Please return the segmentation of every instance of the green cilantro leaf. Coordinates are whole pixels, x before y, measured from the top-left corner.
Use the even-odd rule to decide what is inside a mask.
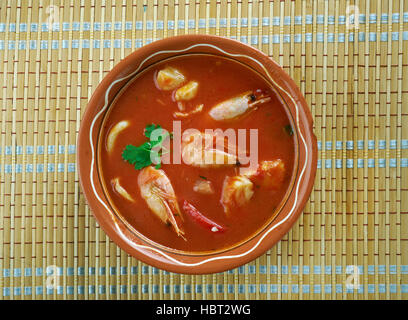
[[[154,130],[159,129],[162,127],[159,125],[151,124],[146,126],[145,131],[144,133],[146,137],[150,139],[151,134]]]
[[[292,136],[294,132],[293,133],[293,129],[291,125],[289,124],[287,125],[286,126],[285,124],[284,129],[289,136]]]
[[[122,159],[128,162],[134,166],[137,171],[152,164],[156,164],[155,167],[157,169],[161,168],[161,156],[166,153],[171,152],[164,148],[162,144],[171,134],[167,133],[166,134],[160,135],[157,140],[151,140],[144,143],[138,146],[131,145],[127,145],[122,153]],[[151,135],[154,130],[162,128],[160,125],[151,124],[146,126],[144,134],[147,138],[151,139]]]
[[[126,161],[135,166],[135,169],[139,170],[145,167],[150,165],[152,163],[150,157],[150,149],[147,149],[148,143],[145,143],[138,147],[131,145],[127,145],[125,149],[122,154],[122,158]]]

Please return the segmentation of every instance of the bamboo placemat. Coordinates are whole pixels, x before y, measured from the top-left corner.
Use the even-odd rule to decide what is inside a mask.
[[[0,163],[0,299],[363,299],[408,299],[408,287],[408,1],[336,1],[332,0],[284,1],[200,1],[72,0],[66,1],[2,0],[0,4],[0,75],[3,83],[0,93],[1,112]],[[240,268],[214,275],[194,276],[169,273],[148,266],[128,256],[107,238],[95,221],[80,190],[76,162],[76,142],[81,116],[94,89],[107,72],[124,57],[141,46],[160,38],[184,33],[208,33],[233,38],[257,47],[277,61],[295,80],[304,94],[314,117],[314,130],[319,142],[319,164],[314,190],[301,218],[281,242],[260,258]]]

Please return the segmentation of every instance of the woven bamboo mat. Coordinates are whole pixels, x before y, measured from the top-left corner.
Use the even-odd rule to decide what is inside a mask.
[[[332,0],[284,1],[203,1],[69,0],[64,1],[2,0],[0,4],[0,106],[0,299],[356,299],[408,299],[408,1],[336,1]],[[314,190],[301,218],[281,242],[260,258],[240,268],[214,275],[194,276],[169,273],[148,266],[128,256],[106,237],[95,221],[80,190],[76,162],[76,142],[81,116],[94,89],[107,72],[124,57],[141,46],[160,38],[184,33],[209,33],[237,39],[258,48],[280,63],[295,80],[305,95],[314,117],[315,132],[319,142],[319,164]]]

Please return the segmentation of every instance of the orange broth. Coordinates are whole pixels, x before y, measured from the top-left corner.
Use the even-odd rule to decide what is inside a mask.
[[[292,123],[281,99],[266,80],[253,70],[233,60],[209,55],[188,55],[157,63],[144,71],[119,95],[105,118],[99,141],[99,168],[106,192],[114,208],[137,231],[152,241],[166,247],[192,253],[205,252],[229,248],[242,242],[254,235],[270,222],[280,207],[291,184],[295,159],[295,136],[287,129]],[[162,164],[162,168],[172,183],[184,221],[180,224],[185,233],[185,240],[178,236],[172,227],[163,223],[153,214],[140,194],[137,178],[140,171],[122,159],[122,153],[127,144],[138,146],[147,140],[143,133],[146,125],[154,123],[169,131],[173,130],[173,120],[181,121],[182,131],[189,128],[195,128],[201,131],[218,128],[225,129],[258,128],[259,161],[281,159],[285,165],[285,177],[278,190],[268,190],[255,186],[253,196],[248,204],[226,216],[220,201],[223,183],[226,176],[236,176],[237,166],[217,168],[199,168],[183,164]],[[186,103],[186,109],[190,110],[199,103],[204,105],[203,111],[184,119],[174,119],[173,112],[178,110],[173,91],[161,91],[155,84],[156,73],[167,65],[178,69],[188,80],[196,80],[199,84],[197,96]],[[247,91],[260,89],[271,97],[270,101],[258,106],[256,110],[241,118],[226,122],[215,121],[207,114],[211,107],[223,101]],[[226,232],[218,233],[212,232],[198,223],[183,211],[183,200],[188,201],[205,216],[226,228]],[[131,125],[118,135],[112,152],[108,153],[105,146],[108,132],[117,122],[127,119]],[[193,190],[194,183],[199,179],[205,179],[212,182],[215,194],[200,194]],[[116,177],[120,178],[120,183],[136,201],[130,202],[115,191],[110,181]]]

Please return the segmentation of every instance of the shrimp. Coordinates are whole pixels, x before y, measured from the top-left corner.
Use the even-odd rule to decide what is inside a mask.
[[[106,147],[107,151],[110,152],[113,150],[114,144],[118,135],[120,132],[128,127],[130,123],[127,120],[123,120],[114,125],[111,130],[110,130],[107,138]]]
[[[285,169],[284,162],[280,159],[272,160],[262,161],[256,170],[248,170],[244,173],[240,175],[232,177],[226,177],[224,181],[221,198],[221,204],[223,205],[225,214],[229,214],[232,208],[241,207],[248,203],[254,194],[253,186],[255,184],[260,187],[271,190],[277,190],[281,187],[285,174]]]
[[[225,121],[232,120],[246,113],[250,110],[254,110],[259,105],[267,102],[271,100],[271,97],[257,92],[252,91],[248,91],[220,103],[214,106],[209,112],[210,117],[217,121]]]
[[[195,167],[208,168],[215,168],[230,165],[236,165],[238,161],[237,156],[233,153],[226,152],[215,147],[222,145],[225,147],[225,142],[217,140],[223,138],[212,134],[197,132],[195,132],[188,135],[183,136],[181,148],[182,148],[182,158],[185,163]],[[228,146],[227,151],[232,149]]]
[[[222,192],[221,197],[221,203],[224,209],[224,212],[228,215],[231,211],[232,208],[241,207],[245,205],[249,202],[252,197],[254,193],[253,188],[253,183],[247,177],[240,175],[231,177],[227,176],[224,180]]]
[[[150,166],[143,169],[138,176],[138,183],[141,196],[146,202],[151,211],[165,224],[172,225],[177,235],[186,240],[184,236],[184,232],[177,223],[176,216],[180,217],[182,219],[181,213],[174,190],[169,179],[163,170],[154,168]]]
[[[185,82],[185,78],[183,74],[179,71],[173,67],[167,66],[167,67],[161,70],[157,73],[156,83],[159,89],[167,91],[175,89],[181,85]]]
[[[255,172],[250,172],[245,175],[252,181],[256,184],[262,187],[272,190],[276,190],[280,188],[285,177],[285,167],[284,162],[280,159],[272,160],[262,161]]]

